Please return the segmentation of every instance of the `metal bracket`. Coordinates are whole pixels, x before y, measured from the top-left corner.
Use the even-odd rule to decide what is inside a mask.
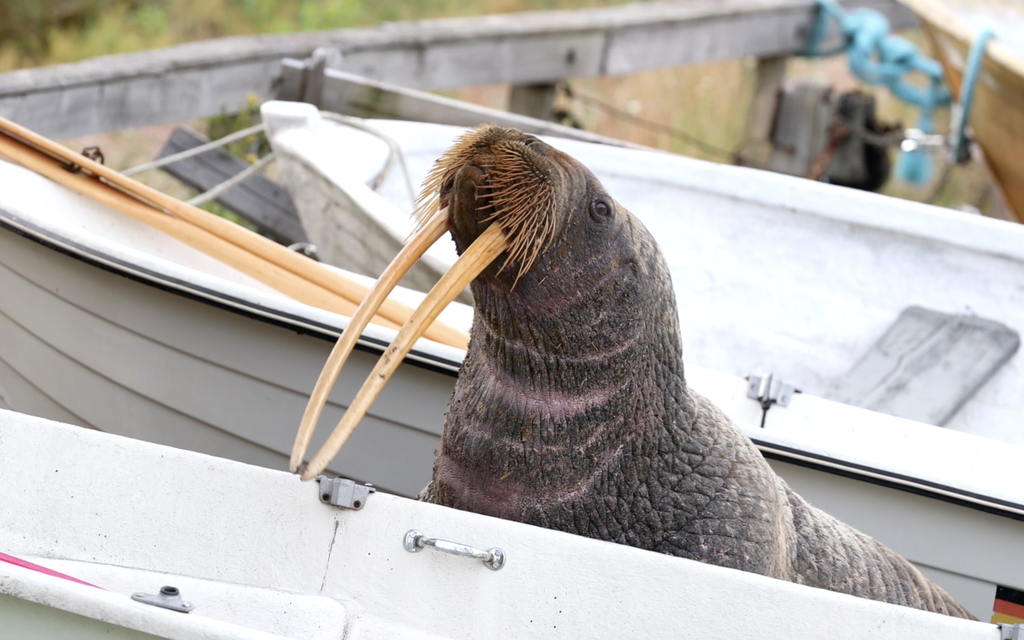
[[[764,428],[766,415],[773,403],[785,407],[789,405],[793,395],[801,392],[794,385],[774,378],[773,374],[765,373],[759,376],[751,374],[746,377],[748,382],[747,397],[756,400],[762,408],[761,428]]]
[[[317,476],[320,487],[319,497],[322,503],[348,509],[360,510],[365,505],[369,495],[377,490],[370,484],[361,485],[351,480],[343,478],[329,478],[325,476]]]
[[[506,554],[501,548],[493,548],[485,550],[477,548],[465,544],[434,538],[428,538],[418,530],[413,529],[407,532],[403,541],[404,548],[411,553],[416,553],[429,546],[448,554],[477,559],[481,560],[485,566],[493,571],[498,571],[503,567],[506,561]]]
[[[158,594],[150,594],[139,592],[132,594],[132,600],[149,605],[172,610],[185,613],[188,613],[195,608],[192,603],[182,600],[179,589],[173,586],[162,586]]]
[[[928,134],[921,130],[916,128],[909,128],[904,131],[904,138],[900,145],[900,149],[905,152],[912,152],[920,149],[928,151],[944,151],[948,145],[948,141],[945,136],[938,134]]]
[[[1012,624],[1008,623],[998,623],[1000,631],[1000,640],[1024,640],[1024,623],[1016,623]]]
[[[286,248],[319,262],[320,260],[318,253],[318,249],[314,244],[307,242],[295,242]]]

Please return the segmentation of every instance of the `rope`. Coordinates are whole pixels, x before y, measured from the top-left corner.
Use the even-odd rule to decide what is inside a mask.
[[[247,180],[253,175],[260,171],[276,158],[275,154],[271,152],[239,173],[213,187],[207,191],[192,198],[186,203],[195,206],[199,206],[217,198],[224,193]]]
[[[959,102],[953,106],[951,117],[951,151],[949,164],[956,164],[964,162],[970,157],[968,140],[966,134],[975,88],[981,69],[987,42],[995,35],[990,28],[985,28],[977,36],[972,43],[964,69],[959,95]]]
[[[733,162],[738,151],[730,151],[711,144],[685,131],[673,127],[636,116],[629,112],[618,108],[595,97],[580,93],[575,89],[571,88],[567,81],[560,83],[567,97],[580,102],[594,106],[615,118],[658,133],[663,133],[694,145],[709,155],[721,157],[729,162]]]
[[[409,171],[401,148],[395,140],[381,131],[366,124],[364,120],[358,118],[325,111],[321,111],[321,116],[325,119],[349,126],[374,135],[388,144],[390,151],[385,165],[371,182],[371,188],[376,190],[384,181],[397,160],[403,173],[406,187],[411,200],[415,204],[417,200],[416,193],[413,187]]]
[[[947,105],[951,102],[951,96],[943,81],[942,67],[938,62],[923,55],[914,44],[902,38],[889,34],[889,23],[882,13],[869,9],[859,9],[847,12],[832,0],[816,0],[819,9],[804,56],[818,57],[847,52],[851,71],[858,78],[868,84],[885,86],[898,98],[920,108],[920,113],[917,128],[927,133],[933,129],[933,111],[935,107]],[[922,148],[902,152],[897,172],[903,180],[917,184],[926,183],[931,173],[930,159]],[[840,45],[826,52],[820,48],[831,20],[838,24],[842,40]],[[928,80],[924,88],[906,82],[906,76],[914,72],[924,74]]]
[[[189,158],[226,145],[263,131],[265,127],[263,124],[258,124],[225,136],[221,138],[171,155],[125,170],[121,173],[126,176],[131,176],[174,163],[181,160]]]

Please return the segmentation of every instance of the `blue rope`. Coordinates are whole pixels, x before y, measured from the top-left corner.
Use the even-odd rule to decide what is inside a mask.
[[[858,9],[847,12],[832,0],[816,0],[819,9],[804,56],[819,57],[847,52],[851,70],[856,77],[868,84],[885,86],[900,99],[918,107],[921,113],[916,127],[929,134],[933,127],[933,111],[935,107],[947,105],[951,102],[951,96],[943,81],[942,69],[938,62],[923,55],[914,44],[903,38],[889,34],[889,21],[879,12],[869,9]],[[931,159],[923,148],[902,153],[897,168],[897,175],[905,181],[920,184],[927,182],[931,174]],[[842,36],[842,44],[829,51],[819,50],[830,20],[836,20]],[[924,74],[928,80],[924,88],[906,82],[905,77],[914,71]]]
[[[969,157],[969,149],[966,132],[973,100],[975,86],[981,70],[987,41],[995,35],[990,28],[984,28],[972,42],[965,65],[959,95],[959,102],[954,108],[951,124],[952,145],[950,159],[950,163],[958,163],[966,161]]]

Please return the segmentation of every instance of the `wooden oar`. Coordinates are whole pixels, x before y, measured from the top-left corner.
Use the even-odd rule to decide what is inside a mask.
[[[325,268],[313,261],[244,228],[153,189],[1,117],[0,151],[12,159],[50,179],[159,229],[306,304],[350,316],[368,292],[367,288]],[[468,343],[468,334],[435,322],[425,335],[430,339],[465,350]],[[403,325],[413,312],[408,307],[389,300],[379,310],[375,322],[394,328]],[[67,165],[79,166],[82,171],[75,174],[66,170]]]

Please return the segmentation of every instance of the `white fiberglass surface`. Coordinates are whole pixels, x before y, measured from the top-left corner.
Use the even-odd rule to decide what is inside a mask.
[[[58,557],[55,568],[111,584],[105,612],[122,618],[140,610],[123,595],[175,583],[196,603],[195,614],[163,614],[162,618],[196,625],[189,637],[201,637],[200,616],[211,616],[207,629],[227,631],[225,624],[248,624],[294,637],[516,637],[563,638],[584,628],[593,637],[645,637],[751,635],[768,638],[820,638],[823,629],[842,628],[850,637],[995,639],[996,627],[858,598],[683,559],[381,494],[371,496],[362,510],[338,509],[318,502],[316,487],[291,475],[0,411],[0,440],[12,453],[11,464],[0,466],[0,495],[10,517],[0,524],[0,549],[44,564]],[[489,571],[479,561],[426,551],[408,554],[402,542],[410,530],[483,548],[500,547],[508,559],[502,571]],[[107,594],[62,581],[47,594],[38,589],[31,593],[16,569],[0,574],[0,590],[74,610],[85,597]],[[156,614],[146,609],[148,623],[161,624]],[[216,582],[233,585],[218,592]],[[605,615],[625,609],[630,615]]]
[[[619,149],[559,139],[547,140],[587,164],[619,202],[639,217],[657,239],[670,265],[680,316],[685,357],[690,363],[738,376],[771,370],[808,393],[825,396],[907,306],[918,305],[951,314],[971,314],[994,320],[1024,334],[1024,230],[1018,225],[769,173],[708,163],[666,154]],[[1019,416],[1024,407],[1024,353],[1018,352],[966,404],[946,427],[1024,445]],[[370,121],[372,125],[400,143],[414,184],[419,184],[435,159],[463,130],[454,127],[394,121]],[[345,138],[353,173],[368,180],[379,171],[387,154],[379,138],[334,124]],[[412,207],[404,179],[396,166],[378,191],[399,208]],[[379,164],[367,163],[358,150],[363,143],[377,148]]]
[[[25,219],[37,226],[57,232],[70,240],[86,244],[107,243],[125,248],[128,252],[137,251],[241,285],[267,292],[274,290],[254,279],[154,228],[57,184],[38,174],[17,165],[0,160],[0,183],[5,185],[0,200],[0,208]]]
[[[326,324],[344,326],[344,318],[295,301],[256,279],[152,227],[72,191],[20,166],[0,160],[0,181],[5,187],[0,194],[0,209],[44,230],[49,236],[81,247],[85,250],[154,273],[257,305]],[[441,316],[441,321],[467,331],[471,322],[471,309],[454,302]],[[461,360],[461,351],[423,341],[421,347],[450,360]],[[392,296],[406,305],[416,305],[424,294],[399,287]],[[390,340],[391,330],[371,325],[366,334]],[[373,281],[337,268],[341,274],[368,285]]]

